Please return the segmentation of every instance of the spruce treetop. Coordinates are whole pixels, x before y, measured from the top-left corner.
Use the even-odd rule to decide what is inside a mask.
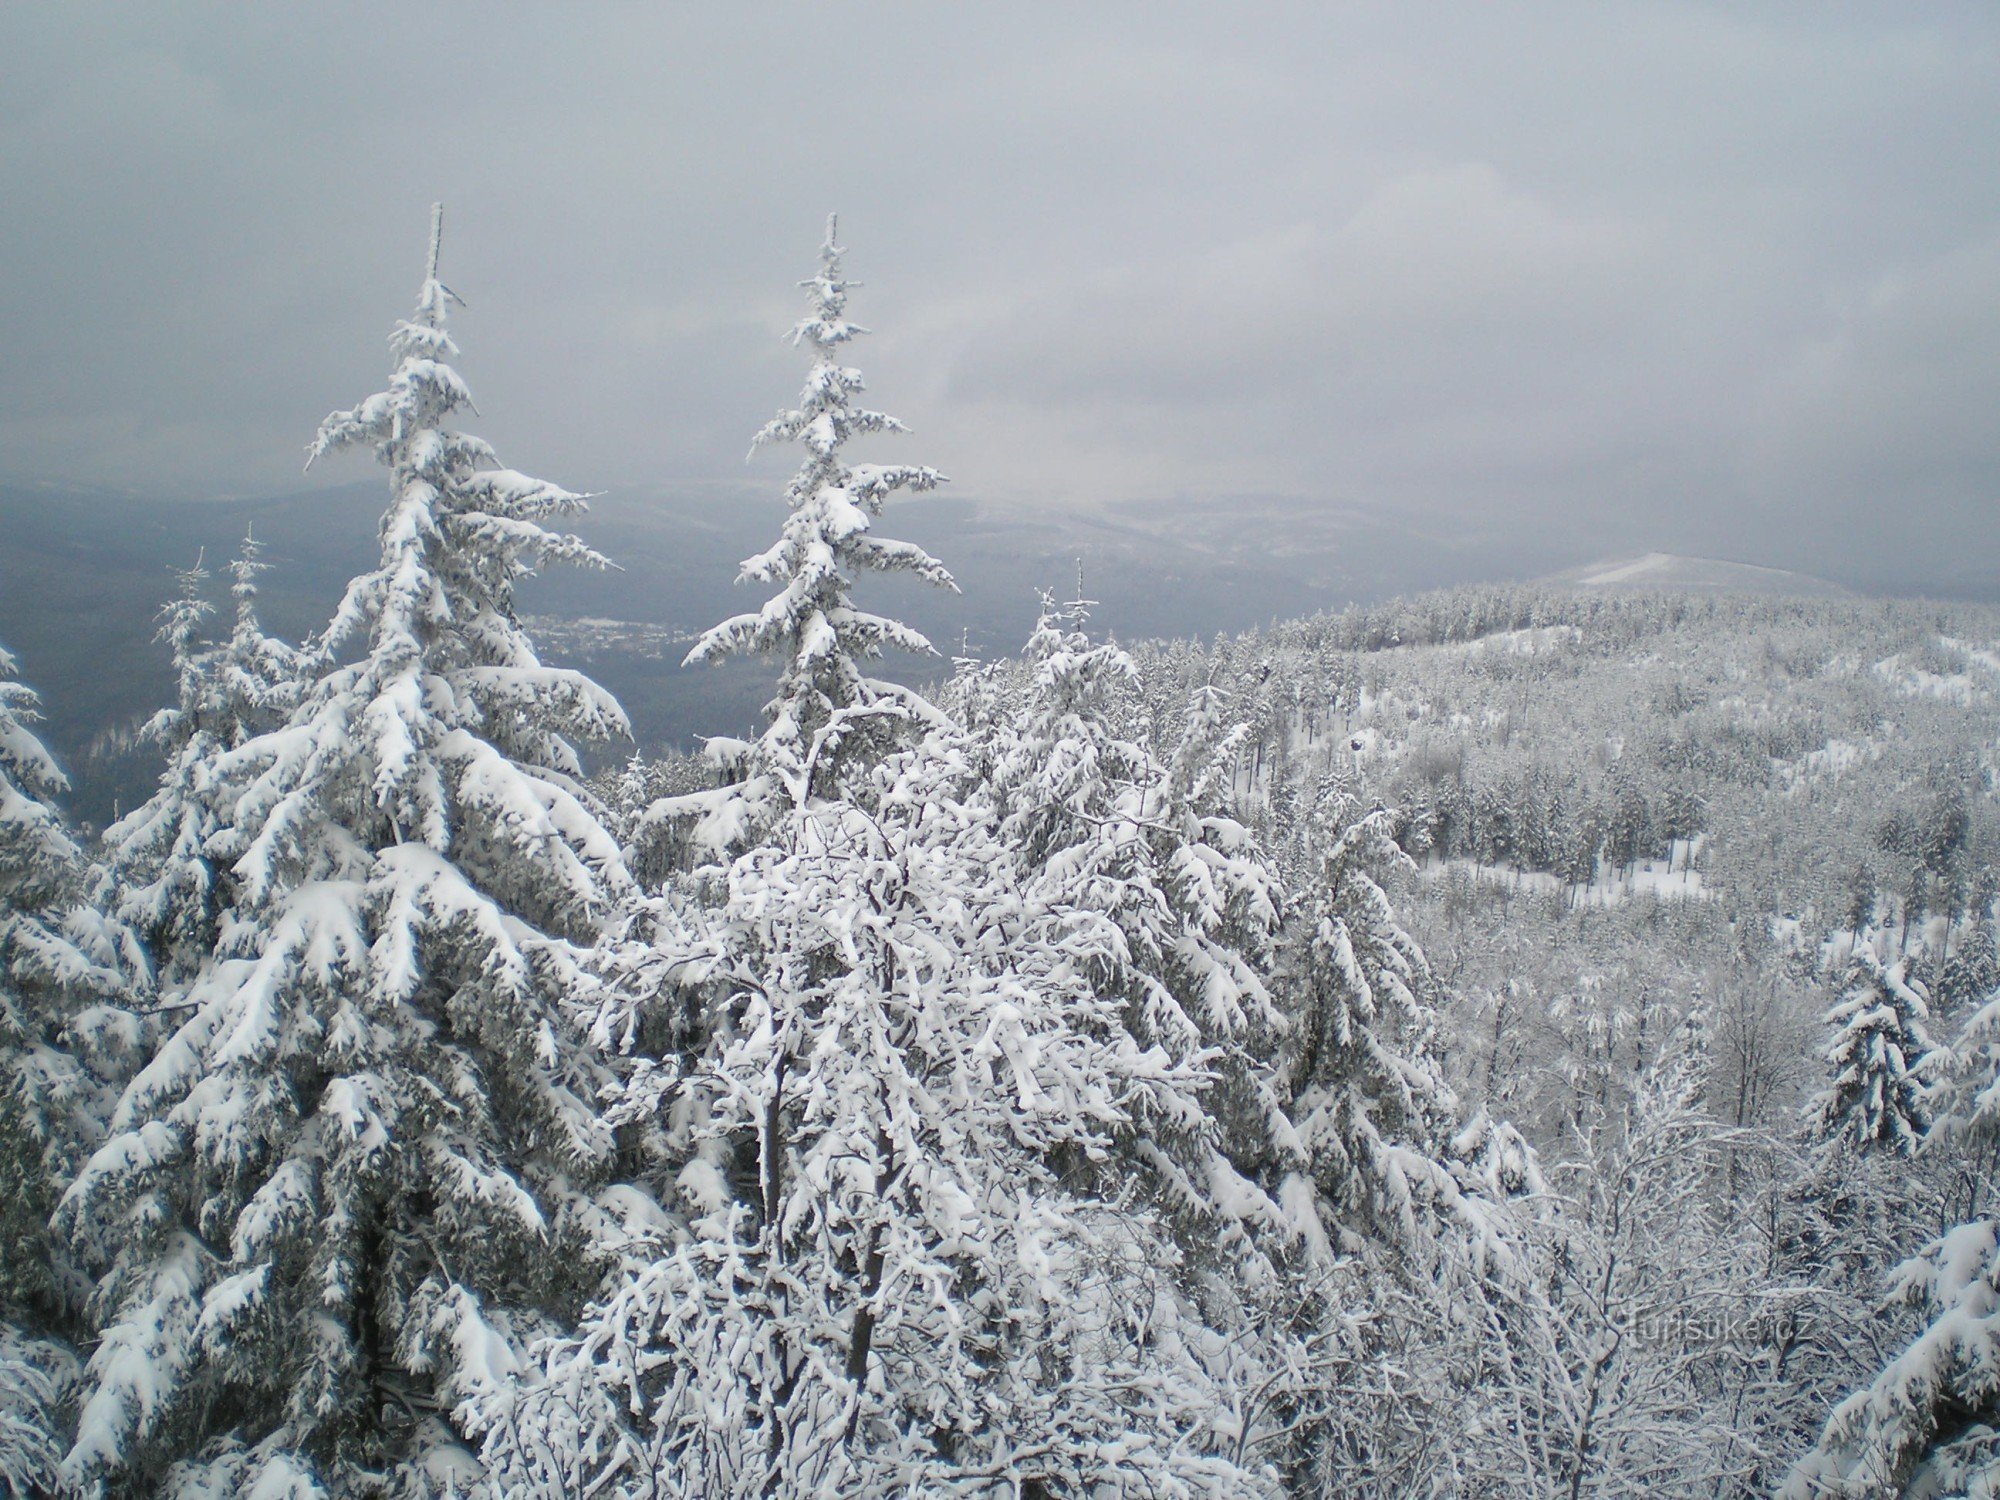
[[[179,591],[160,611],[156,639],[169,646],[176,679],[176,700],[149,720],[144,734],[164,751],[165,765],[153,796],[106,831],[107,854],[94,897],[147,951],[134,967],[155,982],[171,985],[187,978],[214,947],[220,915],[228,903],[228,841],[212,842],[227,826],[229,789],[217,772],[218,759],[285,720],[300,691],[298,652],[262,631],[255,609],[255,577],[266,568],[254,538],[248,534],[230,568],[236,617],[228,639],[217,644],[199,634],[215,609],[203,592],[210,576],[201,561],[177,574]]]
[[[372,839],[447,849],[453,842],[452,794],[434,756],[476,773],[483,759],[477,740],[537,775],[528,795],[542,807],[499,810],[499,833],[517,845],[585,828],[576,816],[580,765],[570,737],[598,740],[629,737],[629,726],[617,702],[582,674],[542,666],[515,615],[512,590],[538,562],[557,561],[603,568],[607,561],[575,536],[552,532],[543,522],[585,509],[585,496],[502,466],[488,443],[439,425],[472,397],[449,360],[459,352],[445,329],[448,306],[462,300],[437,278],[441,207],[435,208],[427,269],[413,318],[399,322],[390,340],[396,363],[387,389],[325,419],[309,450],[309,463],[340,448],[371,444],[391,473],[392,502],[381,524],[382,564],[352,582],[315,651],[323,667],[354,638],[366,636],[368,651],[356,664],[327,671],[306,695],[306,711],[329,731],[322,750],[345,759],[358,748],[369,763],[370,799],[380,819]],[[598,876],[617,884],[623,872],[608,839],[594,838],[565,883],[576,915],[608,909]],[[460,790],[490,786],[477,773]],[[284,807],[270,831],[282,837]]]
[[[932,655],[931,642],[905,623],[855,607],[850,594],[857,571],[909,572],[940,588],[957,588],[944,566],[914,544],[877,536],[872,529],[891,493],[934,489],[946,477],[925,465],[848,464],[842,449],[854,437],[907,431],[898,419],[858,403],[865,384],[859,371],[841,363],[842,352],[865,329],[846,318],[848,294],[856,285],[843,274],[836,218],[830,215],[817,274],[800,283],[809,293],[810,313],[791,330],[792,342],[810,350],[811,365],[796,408],[781,412],[756,433],[752,447],[796,442],[806,453],[785,491],[790,514],[775,545],[742,563],[739,580],[777,585],[778,591],[756,612],[736,615],[707,631],[688,654],[687,662],[717,662],[738,655],[773,656],[784,663],[761,744],[766,774],[776,774],[796,798],[834,784],[836,765],[854,759],[860,745],[884,745],[883,721],[932,716],[915,693],[865,674],[862,663],[891,648]]]

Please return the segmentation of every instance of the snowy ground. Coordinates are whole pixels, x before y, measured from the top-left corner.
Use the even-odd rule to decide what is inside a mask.
[[[1699,839],[1691,853],[1689,841],[1676,841],[1672,859],[1642,861],[1636,866],[1608,870],[1601,865],[1597,877],[1586,886],[1570,888],[1555,874],[1480,863],[1465,859],[1429,860],[1419,866],[1420,878],[1437,881],[1457,875],[1479,883],[1505,887],[1520,892],[1553,895],[1568,891],[1572,907],[1609,907],[1643,895],[1662,900],[1713,900],[1700,871],[1692,866],[1692,854],[1698,852]]]

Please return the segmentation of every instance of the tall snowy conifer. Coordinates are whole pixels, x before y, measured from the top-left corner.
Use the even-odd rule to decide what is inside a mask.
[[[601,1071],[567,1033],[558,1005],[587,981],[583,949],[628,885],[617,849],[580,790],[571,738],[623,733],[621,710],[585,676],[540,665],[514,614],[514,585],[537,559],[597,564],[594,552],[542,523],[582,508],[580,496],[500,466],[487,444],[441,425],[470,398],[453,366],[435,220],[416,315],[395,327],[389,389],[325,420],[310,455],[369,446],[391,474],[378,568],[352,581],[317,651],[318,671],[281,724],[214,761],[226,823],[205,842],[233,859],[217,947],[185,988],[191,1015],[123,1095],[106,1142],[64,1198],[58,1222],[103,1271],[92,1300],[101,1331],[64,1477],[77,1488],[286,1494],[377,1492],[393,1468],[402,1494],[441,1488],[461,1455],[439,1413],[512,1371],[523,1345],[590,1289],[589,1267],[579,1255],[611,1144],[593,1106]]]
[[[1931,1122],[1918,1069],[1931,1046],[1927,1030],[1928,1008],[1922,984],[1908,975],[1904,960],[1885,965],[1869,947],[1858,945],[1845,975],[1841,997],[1824,1018],[1836,1031],[1824,1055],[1832,1080],[1810,1105],[1811,1126],[1818,1137],[1862,1151],[1889,1150],[1907,1157],[1915,1152]]]
[[[931,467],[847,462],[842,449],[853,437],[907,431],[896,418],[856,403],[865,386],[860,371],[840,363],[848,343],[868,330],[846,320],[847,293],[859,284],[844,279],[835,216],[829,217],[817,275],[801,283],[810,295],[811,311],[792,331],[792,342],[810,347],[812,364],[797,408],[779,413],[756,434],[752,447],[797,442],[806,456],[785,491],[790,512],[776,545],[742,564],[739,579],[779,586],[760,610],[727,619],[702,635],[686,662],[718,662],[739,654],[776,657],[781,663],[777,694],[767,707],[768,724],[753,752],[736,741],[712,740],[711,750],[742,783],[723,794],[669,806],[674,815],[700,811],[697,841],[715,854],[739,847],[747,833],[787,804],[839,792],[848,766],[872,762],[903,734],[910,720],[930,718],[935,711],[909,690],[865,674],[865,663],[891,648],[930,654],[929,640],[906,624],[857,608],[850,595],[857,572],[908,571],[936,586],[956,589],[948,571],[919,547],[873,534],[890,494],[932,489],[945,478]]]
[[[85,875],[81,853],[51,802],[68,783],[31,727],[37,717],[37,696],[15,678],[14,657],[0,648],[0,1485],[13,1495],[49,1493],[62,1444],[56,1421],[58,1388],[70,1356],[48,1337],[74,1330],[81,1290],[73,1265],[48,1236],[47,1218],[72,1170],[102,1134],[103,1088],[88,1063],[92,1043],[115,1030],[116,1015],[99,1003],[123,986],[75,906]]]
[[[1987,1214],[1953,1228],[1896,1271],[1892,1293],[1896,1300],[1923,1308],[1931,1319],[1921,1333],[1885,1365],[1875,1379],[1836,1406],[1816,1447],[1796,1464],[1781,1493],[1784,1500],[1868,1500],[1887,1495],[1984,1496],[2000,1492],[2000,1220]]]

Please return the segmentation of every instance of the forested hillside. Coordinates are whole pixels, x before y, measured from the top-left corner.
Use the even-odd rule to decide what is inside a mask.
[[[1812,985],[1863,936],[1892,956],[1935,971],[1987,931],[2000,884],[2000,811],[1992,795],[2000,704],[2000,618],[1982,606],[1522,588],[1440,594],[1224,640],[1137,648],[1143,694],[1165,725],[1190,682],[1223,687],[1251,727],[1235,793],[1245,817],[1265,834],[1294,818],[1297,803],[1331,780],[1387,814],[1411,868],[1401,908],[1461,1000],[1485,1012],[1500,1035],[1596,990],[1625,993],[1595,1024],[1640,1027],[1648,1003],[1678,1015],[1699,995],[1746,994]],[[1468,1088],[1488,1073],[1525,1088],[1518,1061],[1467,1035],[1453,1050]]]
[[[146,731],[155,789],[94,841],[77,832],[15,657],[0,655],[0,1476],[11,1495],[326,1496],[1838,1496],[1990,1494],[2000,1483],[2000,961],[1993,938],[2000,879],[2000,616],[1969,605],[1550,587],[1451,591],[1200,642],[1116,643],[1080,599],[1046,598],[1019,654],[941,663],[876,586],[956,589],[949,554],[885,535],[885,502],[948,480],[896,454],[903,424],[867,403],[835,223],[806,282],[801,394],[755,435],[798,465],[767,511],[777,536],[740,566],[744,608],[695,633],[689,659],[762,674],[759,731],[633,751],[625,709],[582,669],[545,663],[516,593],[535,568],[607,561],[566,528],[585,497],[510,468],[470,434],[435,218],[415,313],[395,325],[387,387],[325,418],[314,463],[377,459],[389,482],[373,553],[323,627],[281,641],[259,610],[269,564],[252,538],[224,568],[189,568],[157,621],[172,673]],[[939,666],[930,691],[878,664],[889,653]]]

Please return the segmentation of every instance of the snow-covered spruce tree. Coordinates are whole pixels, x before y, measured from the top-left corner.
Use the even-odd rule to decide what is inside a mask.
[[[1301,1165],[1280,1190],[1295,1218],[1318,1225],[1336,1253],[1315,1258],[1296,1320],[1326,1344],[1335,1374],[1286,1393],[1294,1443],[1286,1462],[1291,1487],[1305,1493],[1411,1494],[1456,1484],[1450,1456],[1478,1438],[1477,1399],[1463,1394],[1484,1376],[1495,1327],[1529,1284],[1534,1213],[1511,1213],[1509,1200],[1543,1191],[1534,1152],[1512,1128],[1481,1115],[1461,1126],[1456,1103],[1429,1052],[1439,987],[1419,946],[1400,925],[1381,882],[1408,859],[1394,843],[1392,813],[1364,810],[1344,781],[1330,777],[1322,783],[1290,854],[1291,887],[1274,987],[1287,1022],[1274,1088],[1295,1128]]]
[[[140,965],[153,986],[174,994],[212,955],[228,900],[228,795],[234,795],[217,774],[217,761],[245,741],[284,722],[301,689],[297,651],[262,632],[256,613],[257,576],[266,569],[254,538],[248,535],[231,567],[234,623],[225,642],[206,641],[199,633],[213,609],[201,592],[208,576],[199,563],[180,575],[181,591],[161,610],[157,638],[169,647],[176,680],[176,703],[150,719],[144,734],[164,751],[165,764],[153,797],[108,829],[96,901],[145,946]]]
[[[1929,1082],[1924,1103],[1935,1118],[1921,1152],[1957,1163],[1973,1181],[1963,1208],[1967,1219],[1932,1242],[1895,1272],[1891,1300],[1922,1311],[1928,1323],[1873,1379],[1835,1407],[1815,1448],[1795,1467],[1783,1492],[1787,1500],[1903,1494],[1986,1495],[2000,1493],[2000,1217],[1993,1199],[1993,1162],[2000,1149],[2000,990],[1973,1011],[1956,1040],[1924,1059]]]
[[[1824,1055],[1832,1077],[1827,1087],[1813,1099],[1808,1112],[1812,1129],[1819,1138],[1863,1152],[1886,1150],[1907,1157],[1914,1153],[1930,1123],[1918,1067],[1932,1047],[1927,1031],[1928,1007],[1921,983],[1908,976],[1904,960],[1885,965],[1869,946],[1858,943],[1842,981],[1842,995],[1824,1019],[1836,1032]]]
[[[1206,1078],[1199,1065],[1133,1043],[1117,1000],[1090,983],[1119,944],[1102,915],[1064,908],[1021,888],[989,815],[959,799],[954,747],[936,735],[876,766],[861,801],[815,799],[730,865],[720,904],[662,953],[677,991],[703,994],[709,1050],[653,1096],[682,1147],[678,1213],[570,1343],[549,1350],[543,1386],[488,1414],[487,1457],[508,1494],[732,1497],[783,1494],[1246,1494],[1266,1488],[1250,1445],[1249,1381],[1237,1350],[1207,1330],[1179,1284],[1174,1247],[1147,1213],[1086,1191],[1134,1120],[1199,1117]]]
[[[63,1199],[57,1224],[102,1271],[92,1302],[100,1330],[64,1479],[82,1491],[416,1493],[440,1487],[463,1455],[443,1418],[467,1393],[507,1376],[526,1342],[568,1316],[593,1284],[586,1248],[611,1141],[593,1106],[602,1070],[570,1037],[558,1008],[586,980],[584,945],[629,887],[616,847],[579,791],[571,738],[623,733],[621,710],[585,676],[542,666],[514,616],[513,588],[535,559],[598,563],[583,544],[542,524],[582,507],[580,496],[499,466],[487,444],[441,425],[469,396],[453,367],[434,215],[429,260],[414,316],[395,328],[390,388],[324,421],[310,455],[368,445],[391,474],[378,568],[353,580],[315,654],[316,672],[283,723],[214,761],[232,891],[215,950],[184,990],[191,1015],[123,1094],[109,1136]]]
[[[768,723],[752,754],[740,741],[712,739],[708,752],[734,784],[699,801],[671,800],[660,814],[671,821],[697,812],[696,846],[714,854],[738,850],[784,806],[818,795],[838,795],[849,765],[867,765],[907,732],[908,724],[933,712],[917,694],[866,674],[865,664],[888,648],[931,654],[927,638],[899,621],[860,610],[850,595],[858,571],[907,571],[941,588],[957,588],[946,569],[917,546],[875,535],[872,528],[890,494],[932,489],[945,478],[931,467],[847,462],[842,449],[853,437],[907,431],[898,419],[856,403],[865,386],[860,372],[839,362],[848,343],[868,330],[846,320],[847,293],[858,284],[844,279],[836,218],[829,215],[818,274],[800,284],[810,293],[811,311],[792,331],[793,343],[809,346],[812,362],[797,408],[779,413],[755,435],[752,447],[797,442],[806,456],[785,490],[790,513],[774,546],[742,564],[739,580],[777,585],[778,591],[757,611],[726,619],[701,636],[685,661],[717,663],[742,654],[775,657],[781,664],[777,693],[767,707]]]
[[[1932,1171],[1890,1152],[1858,1154],[1799,1132],[1788,1141],[1774,1137],[1764,1160],[1749,1159],[1730,1141],[1737,1191],[1730,1200],[1769,1266],[1765,1326],[1772,1337],[1752,1357],[1765,1361],[1767,1392],[1741,1425],[1762,1443],[1759,1492],[1770,1489],[1819,1441],[1830,1411],[1880,1369],[1888,1352],[1910,1341],[1923,1327],[1919,1309],[1884,1296],[1895,1269],[1935,1237],[1942,1210]]]
[[[1414,1248],[1430,1234],[1425,1211],[1455,1208],[1461,1196],[1450,1169],[1458,1105],[1429,1052],[1438,987],[1423,952],[1399,923],[1381,881],[1409,860],[1393,841],[1393,816],[1385,810],[1364,811],[1344,782],[1330,778],[1322,785],[1309,821],[1288,923],[1283,979],[1290,1028],[1279,1088],[1296,1123],[1325,1219],[1337,1227],[1350,1251],[1371,1239]]]
[[[1797,1306],[1785,1361],[1786,1388],[1764,1406],[1774,1472],[1780,1472],[1821,1439],[1828,1408],[1884,1365],[1884,1351],[1915,1338],[1922,1329],[1921,1298],[1905,1295],[1884,1301],[1885,1276],[1901,1284],[1942,1226],[1975,1211],[1972,1200],[1959,1204],[1967,1159],[1955,1144],[1931,1137],[1935,1075],[1948,1059],[1949,1050],[1930,1047],[1919,1007],[1929,998],[1903,961],[1884,966],[1864,941],[1843,971],[1842,996],[1827,1018],[1839,1028],[1823,1054],[1832,1076],[1803,1111],[1797,1143],[1800,1162],[1772,1198],[1776,1268],[1790,1284],[1813,1289]]]
[[[1933,994],[1938,1018],[1949,1019],[1963,1006],[1979,1002],[2000,986],[2000,955],[1988,926],[1981,925],[1975,928],[1940,966]]]
[[[1112,1172],[1146,1184],[1192,1254],[1245,1266],[1262,1257],[1249,1241],[1267,1231],[1279,1241],[1317,1233],[1275,1200],[1269,1187],[1298,1165],[1295,1136],[1273,1094],[1268,1058],[1281,1022],[1266,983],[1283,899],[1274,873],[1248,831],[1225,807],[1228,779],[1243,732],[1227,721],[1219,694],[1198,693],[1171,759],[1163,764],[1133,731],[1133,661],[1114,643],[1094,644],[1084,631],[1088,600],[1059,607],[1047,599],[1025,652],[1028,679],[1015,699],[992,712],[983,765],[968,795],[992,802],[1004,842],[1037,900],[1107,917],[1119,941],[1095,981],[1123,1002],[1122,1024],[1138,1044],[1211,1069],[1218,1077],[1202,1112],[1181,1118],[1134,1118]]]
[[[86,876],[82,855],[52,803],[67,781],[33,730],[38,699],[16,676],[13,656],[0,648],[0,1485],[14,1496],[49,1493],[64,1440],[58,1421],[58,1399],[73,1370],[73,1358],[60,1341],[76,1332],[82,1289],[74,1266],[48,1236],[47,1219],[71,1172],[100,1137],[108,1103],[100,1074],[89,1066],[94,1051],[132,1039],[104,1001],[122,990],[122,978],[107,962],[94,927],[74,910]]]

